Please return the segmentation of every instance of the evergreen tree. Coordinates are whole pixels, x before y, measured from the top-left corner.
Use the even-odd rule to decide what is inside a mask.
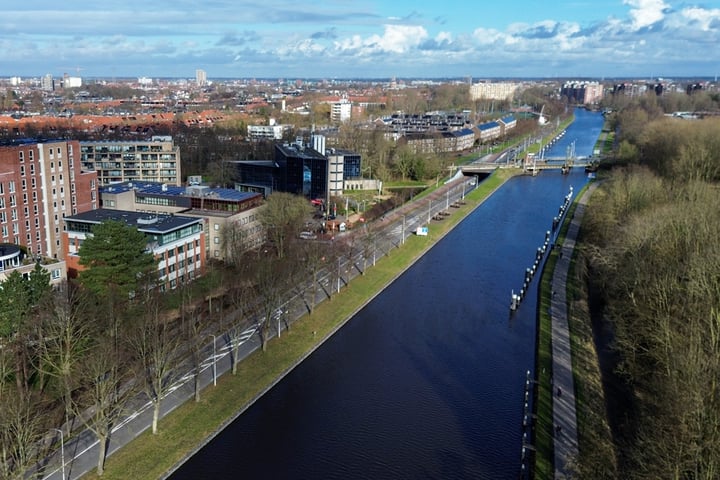
[[[123,298],[133,295],[139,288],[154,286],[158,262],[147,248],[147,240],[144,234],[135,228],[118,221],[110,220],[97,225],[92,229],[92,235],[87,237],[80,248],[80,264],[86,267],[79,275],[80,283],[97,295],[103,296],[111,292],[116,292]]]

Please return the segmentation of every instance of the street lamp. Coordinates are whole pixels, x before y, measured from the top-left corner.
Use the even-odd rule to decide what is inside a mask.
[[[401,244],[404,244],[405,240],[405,231],[406,221],[406,217],[407,216],[403,215],[402,227],[401,234]]]
[[[211,335],[213,339],[213,385],[216,386],[217,382],[216,360],[216,336],[212,334]]]
[[[64,446],[64,435],[62,430],[60,429],[55,428],[52,430],[54,430],[60,433],[61,451],[61,464],[62,480],[66,480],[65,471],[65,467]]]

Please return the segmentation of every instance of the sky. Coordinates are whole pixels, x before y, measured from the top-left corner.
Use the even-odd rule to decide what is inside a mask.
[[[644,78],[715,77],[720,71],[720,0],[694,2],[667,0],[524,0],[505,1],[436,0],[319,0],[311,3],[294,0],[107,0],[91,2],[84,0],[35,0],[7,2],[0,17],[0,77],[38,77],[45,74],[90,77],[167,77],[194,78],[196,69],[206,70],[208,79],[225,78],[345,79],[350,78],[555,78]]]

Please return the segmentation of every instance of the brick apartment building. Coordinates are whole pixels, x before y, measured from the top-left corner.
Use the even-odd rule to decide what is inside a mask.
[[[62,140],[41,141],[28,139],[11,141],[0,144],[0,243],[19,245],[27,248],[28,255],[63,259],[62,231],[64,217],[80,213],[97,208],[99,203],[97,187],[98,183],[96,171],[84,171],[79,160],[80,146],[78,141]]]

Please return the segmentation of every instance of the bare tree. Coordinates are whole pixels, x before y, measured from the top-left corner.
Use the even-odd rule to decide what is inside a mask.
[[[265,255],[259,257],[256,264],[255,287],[254,296],[257,300],[256,307],[259,318],[259,325],[262,343],[262,350],[266,351],[268,342],[273,324],[280,321],[284,312],[282,308],[283,297],[289,285],[286,281],[287,264],[274,256]]]
[[[135,393],[131,375],[131,369],[122,361],[118,346],[118,341],[109,337],[104,337],[97,342],[87,356],[80,369],[82,384],[84,388],[73,401],[73,412],[96,437],[99,446],[97,462],[97,472],[99,476],[103,474],[108,445],[113,426],[117,423],[126,412],[126,406],[128,401]]]
[[[44,422],[47,418],[39,408],[40,402],[33,395],[17,389],[14,385],[8,385],[4,387],[0,385],[0,477],[10,480],[21,480],[27,478],[28,471],[35,463],[38,445],[45,430]]]
[[[57,379],[65,407],[65,420],[68,425],[71,418],[71,401],[72,391],[77,382],[77,368],[82,361],[89,347],[93,328],[92,318],[84,309],[87,299],[80,291],[66,286],[52,296],[49,308],[45,310],[37,331],[38,343],[37,369],[52,378]]]
[[[144,311],[138,316],[139,324],[132,332],[130,338],[130,344],[138,360],[137,367],[139,371],[137,377],[140,381],[141,386],[153,405],[152,433],[157,434],[159,417],[163,398],[167,395],[169,388],[176,378],[179,348],[181,344],[179,336],[173,331],[172,326],[162,320],[160,313],[158,293],[152,290],[146,295],[147,299],[144,303]]]
[[[202,312],[202,308],[195,302],[192,299],[189,288],[185,286],[182,294],[181,319],[184,343],[189,350],[189,356],[194,374],[194,401],[200,402],[200,376],[203,358],[202,353],[205,337],[204,333],[205,327]]]

